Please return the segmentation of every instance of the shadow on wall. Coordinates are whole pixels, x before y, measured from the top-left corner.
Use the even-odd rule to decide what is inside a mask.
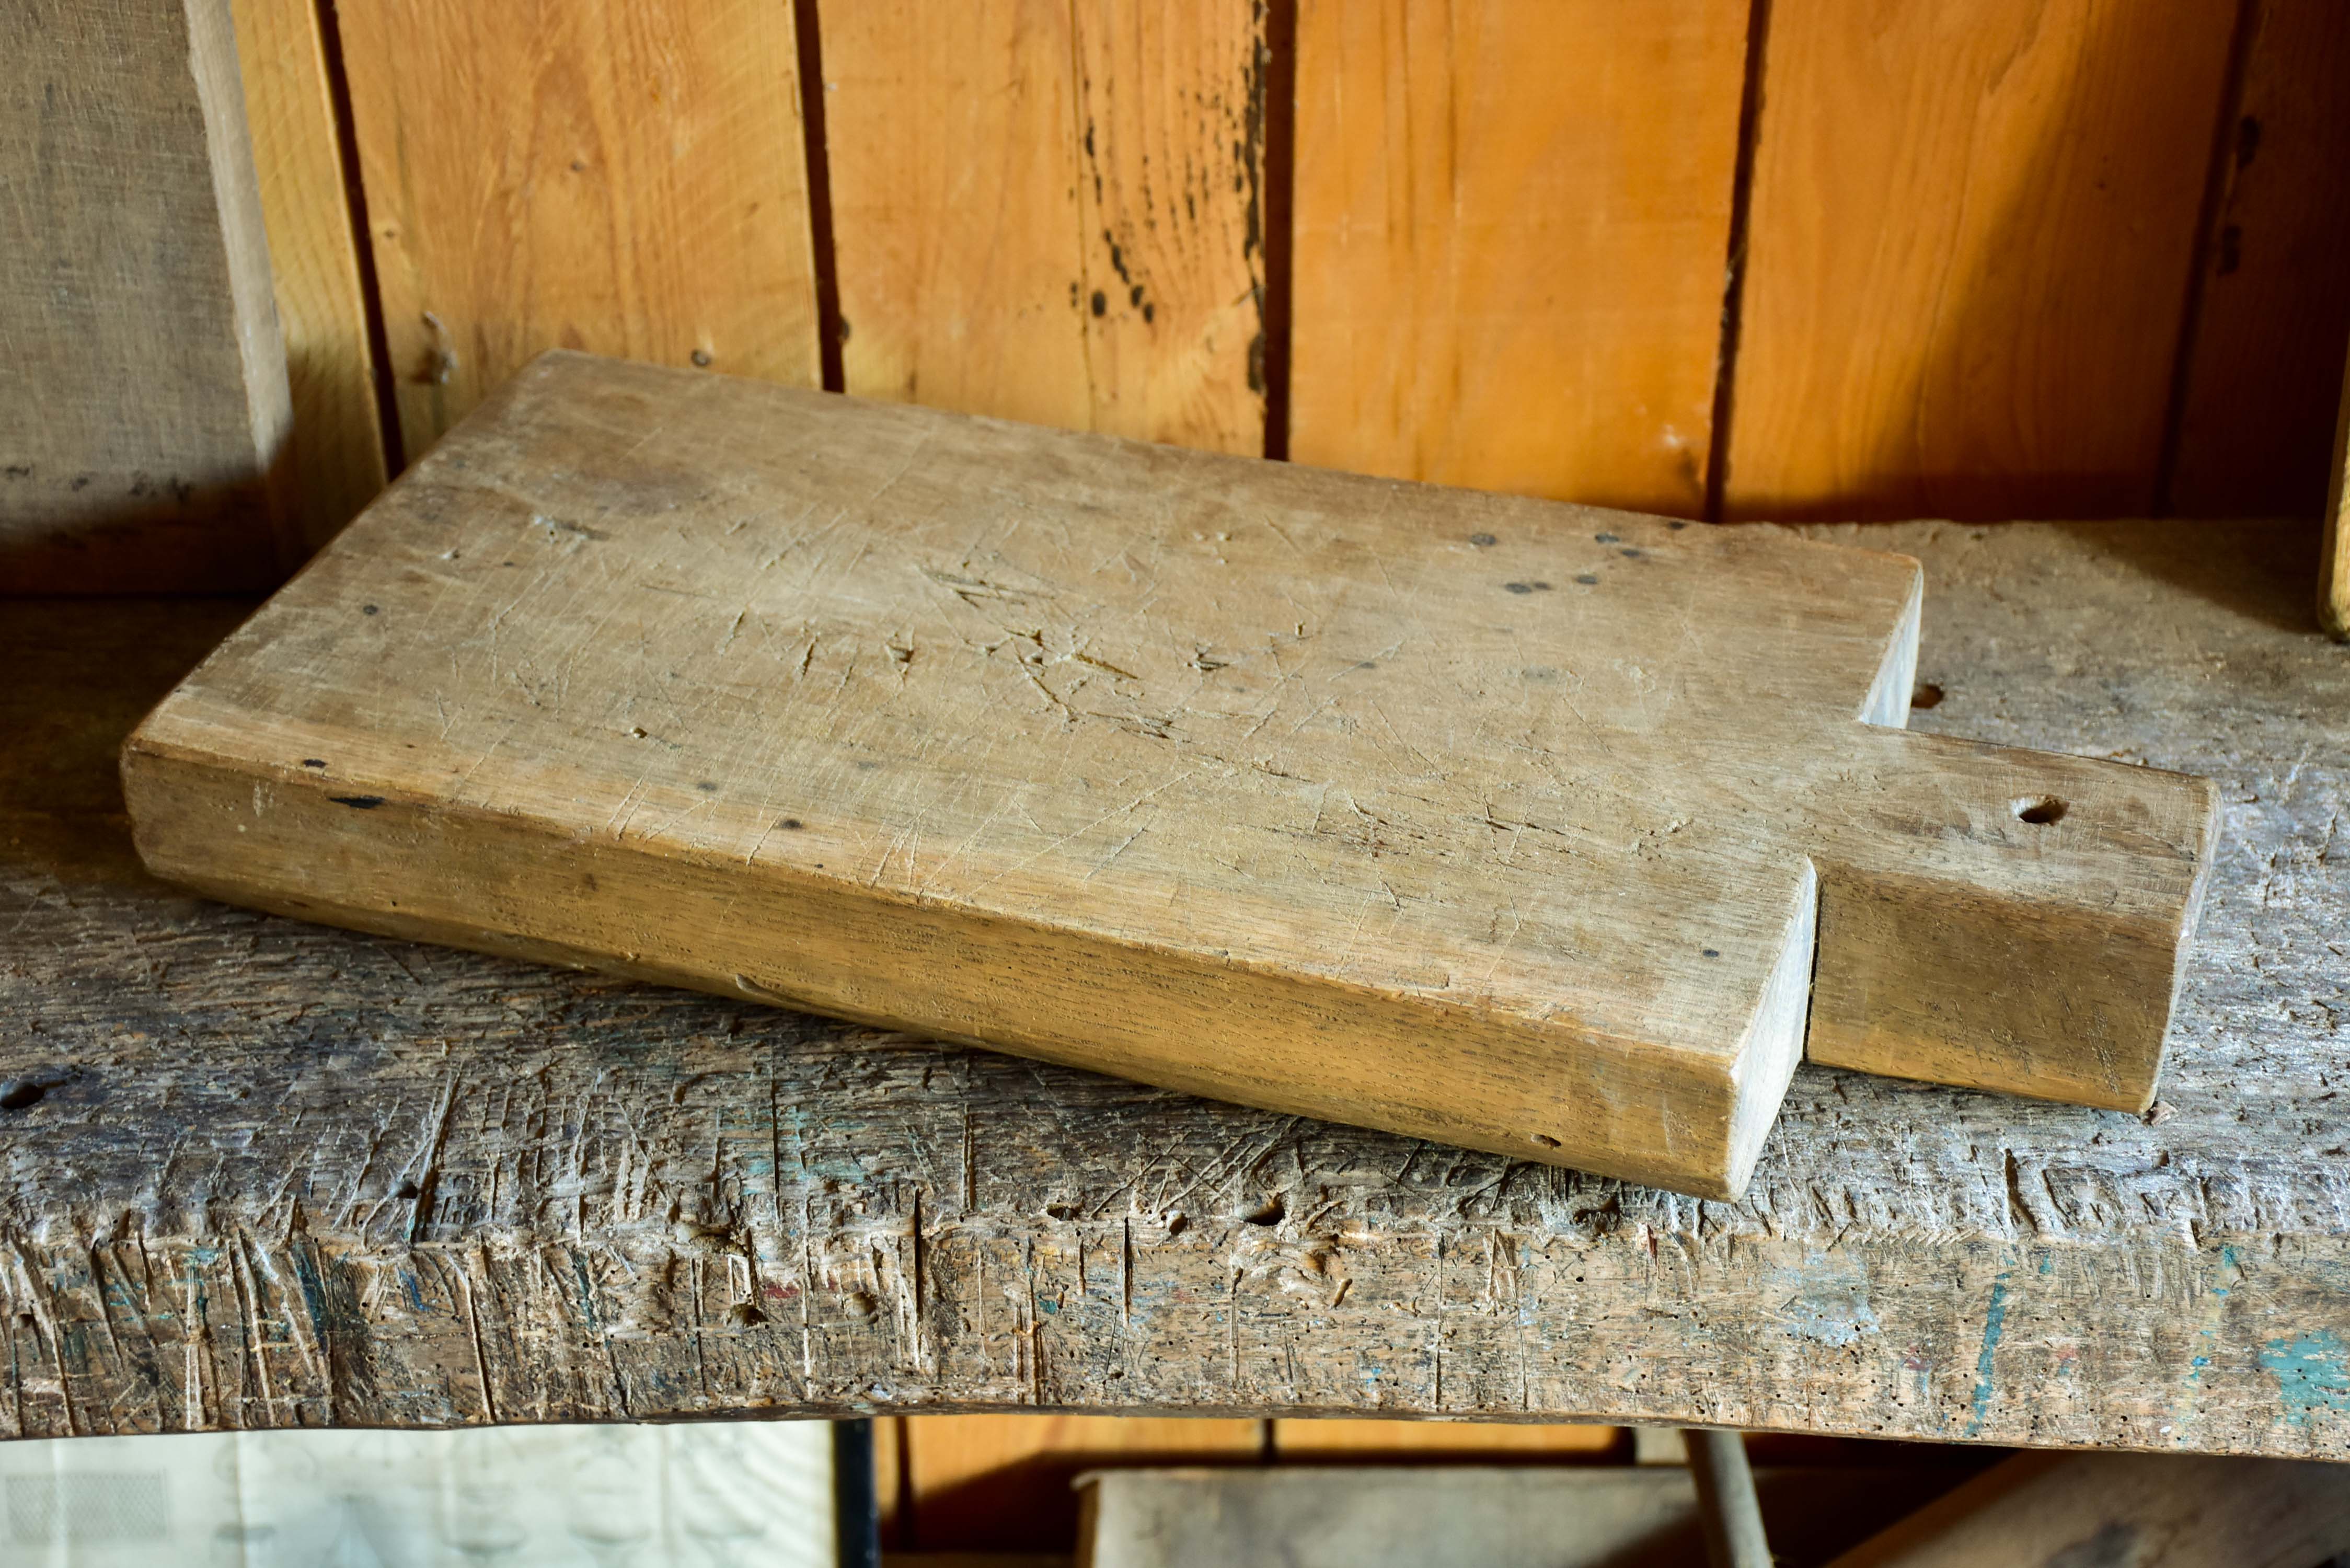
[[[1917,8],[1864,26],[1844,8],[1799,2],[1773,7],[1733,405],[1725,515],[1733,520],[2110,517],[2152,514],[2207,175],[2235,21],[2230,0],[2198,0],[2183,13],[2120,7]]]

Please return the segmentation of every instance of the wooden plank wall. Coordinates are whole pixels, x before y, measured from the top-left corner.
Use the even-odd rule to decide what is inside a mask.
[[[1136,0],[234,0],[294,403],[300,536],[315,543],[531,354],[556,344],[1184,444],[1709,518],[2313,514],[2322,504],[2350,314],[2350,24],[2334,0],[1669,0],[1632,7],[1600,0],[1212,0],[1171,9]]]
[[[2324,502],[2350,307],[2350,13],[2334,0],[1208,0],[1180,8],[1122,0],[233,0],[292,395],[299,535],[315,544],[533,353],[561,345],[1152,440],[1707,518],[2314,514]],[[1038,1495],[1107,1449],[1233,1456],[1439,1447],[1573,1454],[1617,1441],[1603,1428],[1450,1428],[1213,1421],[1109,1425],[970,1416],[887,1423],[897,1506],[946,1544],[993,1540],[974,1499]],[[80,589],[124,587],[100,561]]]

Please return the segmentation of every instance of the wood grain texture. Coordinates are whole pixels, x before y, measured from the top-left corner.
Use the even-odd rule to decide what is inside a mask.
[[[1624,1445],[1622,1428],[1602,1425],[1545,1425],[1492,1422],[1447,1422],[1333,1418],[1317,1419],[1280,1418],[1272,1423],[1274,1453],[1282,1459],[1307,1460],[1328,1457],[1384,1458],[1400,1461],[1415,1456],[1476,1457],[1497,1462],[1523,1459],[1600,1459]]]
[[[921,1551],[1062,1551],[1076,1535],[1078,1510],[1073,1482],[1080,1473],[1104,1465],[1254,1464],[1263,1449],[1263,1422],[1255,1419],[1044,1415],[915,1416],[907,1421],[912,1508],[910,1540]]]
[[[1166,8],[1134,0],[990,0],[942,8],[904,0],[830,0],[820,5],[831,190],[847,391],[857,394],[1231,452],[1257,453],[1263,442],[1263,6],[1247,0]]]
[[[2324,0],[2255,0],[2238,119],[2228,140],[2224,192],[2206,254],[2202,299],[2189,368],[2169,506],[2189,515],[2311,515],[2327,493],[2335,405],[2350,329],[2350,11]]]
[[[227,0],[26,0],[0,19],[0,592],[215,591],[273,586],[296,558],[286,502],[291,415]]]
[[[1804,1044],[1832,1064],[2139,1108],[2151,1097],[2177,970],[2210,847],[2209,786],[2176,774],[1905,733],[1919,592],[1916,563],[1537,502],[1419,487],[557,354],[540,359],[141,728],[125,760],[142,852],[159,872],[217,894],[369,928],[553,955],[1005,1048],[1253,1103],[1734,1197]]]
[[[252,143],[292,406],[295,505],[298,545],[305,554],[331,536],[380,491],[388,479],[367,311],[342,163],[342,152],[315,0],[233,0],[246,120]]]
[[[2130,1564],[2130,1568],[2286,1568],[2329,1562],[2350,1548],[2350,1487],[2340,1466],[2213,1458],[2144,1455],[2026,1455],[2007,1460],[1835,1560],[1831,1568],[1973,1568],[1994,1563],[2021,1568],[2082,1568],[2090,1563]]]
[[[1299,6],[1291,451],[1295,460],[1380,474],[1691,516],[1703,513],[1749,6],[1741,0],[1685,0],[1628,7],[1594,0],[1482,0],[1461,7],[1306,0]]]
[[[2094,749],[2219,779],[2228,819],[2161,1107],[2149,1118],[1802,1069],[1743,1203],[1703,1203],[1534,1164],[1197,1100],[1084,1073],[806,1019],[772,1009],[255,915],[174,892],[140,873],[122,818],[113,758],[137,718],[244,613],[233,602],[24,606],[0,619],[0,729],[27,743],[0,749],[0,1322],[9,1340],[0,1429],[11,1435],[276,1426],[1002,1408],[1683,1422],[1999,1443],[2091,1444],[2350,1459],[2340,1380],[2350,1339],[2350,1181],[2340,933],[2350,927],[2350,865],[2334,843],[2350,795],[2350,664],[2307,624],[2311,528],[2200,524],[1866,530],[1924,561],[1935,594],[1918,671],[1946,695],[1915,722],[2035,748]]]
[[[1742,295],[1724,507],[1730,517],[2093,516],[2142,514],[2152,506],[2168,403],[2237,5],[2206,0],[2158,9],[2108,0],[1941,0],[1927,5],[1780,0],[1772,6]]]
[[[543,348],[562,346],[811,386],[818,380],[814,286],[792,8],[771,0],[536,0],[484,6],[459,0],[355,0],[338,8],[402,437],[411,462],[492,389]]]

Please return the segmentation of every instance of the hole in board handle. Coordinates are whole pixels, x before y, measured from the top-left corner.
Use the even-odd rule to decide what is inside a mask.
[[[2060,798],[2050,795],[2035,795],[2019,798],[2012,803],[2013,815],[2021,821],[2034,826],[2053,825],[2062,819],[2067,812],[2067,804]]]

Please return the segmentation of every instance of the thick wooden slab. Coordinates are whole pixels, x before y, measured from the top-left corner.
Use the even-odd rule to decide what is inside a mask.
[[[560,354],[519,376],[164,702],[126,748],[125,782],[142,853],[159,873],[227,898],[362,928],[579,962],[972,1040],[1228,1098],[1721,1194],[1742,1188],[1801,1050],[1818,930],[1814,1055],[2122,1106],[2147,1100],[2211,829],[2209,788],[2177,775],[1875,728],[1907,710],[1919,576],[1906,558],[1036,430]]]

